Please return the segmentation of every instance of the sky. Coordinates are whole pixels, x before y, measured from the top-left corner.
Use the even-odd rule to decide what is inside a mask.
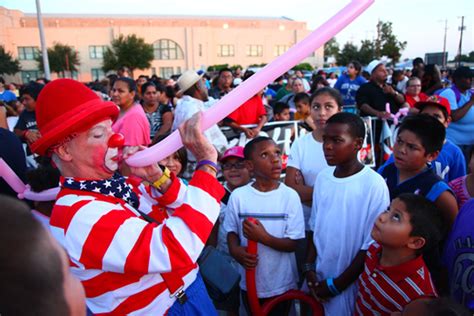
[[[447,0],[375,0],[375,3],[358,18],[337,35],[336,38],[341,47],[345,43],[349,41],[359,46],[361,40],[372,39],[376,36],[376,25],[378,20],[393,22],[393,33],[402,41],[406,41],[407,45],[402,54],[402,59],[406,58],[423,57],[426,52],[443,52],[443,44],[445,20],[447,20],[447,41],[446,45],[450,61],[457,54],[460,36],[459,28],[463,14],[465,28],[463,39],[462,53],[467,54],[474,49],[474,0],[450,0],[446,6]],[[287,17],[294,20],[306,22],[310,30],[315,29],[350,1],[348,0],[240,0],[104,0],[41,0],[41,9],[43,13],[96,14],[136,14],[232,16]],[[10,9],[17,9],[27,13],[36,13],[35,0],[0,0],[0,5]]]

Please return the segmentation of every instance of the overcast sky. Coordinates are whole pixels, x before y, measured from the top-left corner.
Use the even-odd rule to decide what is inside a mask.
[[[457,53],[460,35],[458,28],[461,24],[461,15],[465,16],[464,22],[465,28],[463,39],[463,55],[474,50],[474,35],[473,31],[474,9],[474,0],[376,0],[374,4],[336,37],[340,44],[350,41],[358,45],[362,39],[371,39],[375,37],[375,27],[378,19],[392,22],[394,31],[400,40],[407,41],[407,46],[401,58],[413,58],[419,56],[423,57],[425,52],[442,52],[443,48],[444,26],[444,20],[448,19],[447,48],[451,60]],[[295,20],[307,22],[309,29],[314,29],[347,4],[349,0],[259,0],[153,0],[41,0],[42,13],[112,14],[146,14],[185,15],[242,16],[263,16],[272,17],[285,16]],[[36,13],[35,0],[0,0],[0,5],[10,9],[16,9],[29,13]]]

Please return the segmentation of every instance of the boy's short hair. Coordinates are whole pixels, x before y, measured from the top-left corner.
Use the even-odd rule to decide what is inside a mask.
[[[336,102],[339,108],[343,108],[343,100],[341,95],[339,91],[333,88],[329,87],[324,87],[314,91],[313,93],[310,97],[310,105],[316,97],[320,95],[326,94],[333,98]]]
[[[441,150],[443,146],[446,135],[446,131],[444,125],[435,118],[431,116],[424,114],[418,114],[420,115],[410,116],[405,118],[401,124],[398,133],[399,134],[406,130],[411,132],[415,134],[421,141],[421,143],[425,150],[427,155]]]
[[[270,141],[274,142],[272,138],[265,136],[258,136],[247,143],[244,148],[244,156],[245,160],[251,160],[251,156],[255,149],[255,146],[259,143],[266,141]]]
[[[328,119],[326,123],[327,125],[332,124],[345,124],[349,126],[349,133],[355,138],[360,138],[364,139],[366,134],[366,129],[365,124],[359,116],[352,113],[346,112],[340,112],[335,114]]]
[[[286,109],[288,109],[289,111],[290,107],[289,104],[282,102],[278,102],[274,105],[273,110],[274,115],[279,114],[280,114]]]
[[[33,81],[29,83],[24,87],[20,90],[20,95],[21,97],[26,94],[28,95],[36,101],[38,96],[43,88],[44,86],[45,85],[35,82],[34,83]]]
[[[410,236],[415,236],[425,238],[425,245],[418,252],[422,252],[430,249],[438,245],[442,238],[442,219],[440,210],[430,201],[423,196],[411,193],[402,193],[397,198],[405,204],[406,211],[410,216],[410,222],[412,229]]]
[[[295,104],[299,102],[303,102],[303,103],[307,104],[311,103],[309,101],[310,99],[308,94],[304,92],[299,92],[301,93],[297,93],[294,98],[294,102]]]

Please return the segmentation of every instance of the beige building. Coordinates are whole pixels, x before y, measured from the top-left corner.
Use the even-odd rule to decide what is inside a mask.
[[[310,33],[305,22],[294,21],[287,18],[185,16],[101,15],[43,14],[43,20],[47,45],[49,48],[55,42],[71,45],[78,51],[81,64],[78,72],[72,75],[80,81],[89,81],[102,78],[104,74],[101,69],[104,47],[120,34],[126,35],[133,34],[143,38],[154,47],[154,58],[150,69],[143,71],[135,71],[134,76],[142,73],[148,75],[154,74],[167,78],[174,74],[178,74],[188,69],[206,69],[209,65],[223,64],[247,66],[253,64],[269,63]],[[40,48],[40,42],[36,14],[25,13],[0,7],[0,44],[20,60],[22,69],[20,73],[9,79],[16,82],[24,82],[43,75],[34,59]],[[308,62],[314,66],[321,67],[323,63],[323,49],[319,49],[303,62]]]

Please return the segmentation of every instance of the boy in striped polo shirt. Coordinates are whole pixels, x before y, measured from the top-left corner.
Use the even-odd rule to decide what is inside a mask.
[[[441,216],[439,210],[430,202],[422,196],[409,193],[400,195],[392,201],[390,209],[380,215],[375,223],[371,234],[375,242],[369,248],[366,255],[364,271],[359,277],[358,290],[355,315],[389,315],[393,312],[402,311],[405,305],[416,299],[423,297],[437,296],[436,290],[431,279],[430,273],[423,258],[422,253],[435,249],[441,238]]]

